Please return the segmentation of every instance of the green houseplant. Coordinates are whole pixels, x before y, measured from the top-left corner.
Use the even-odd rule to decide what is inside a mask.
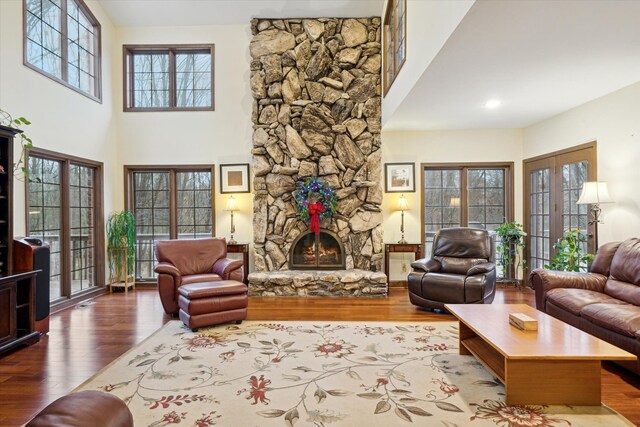
[[[525,238],[527,235],[524,231],[522,224],[512,220],[512,222],[505,222],[495,229],[495,232],[498,237],[497,251],[498,259],[498,264],[502,267],[503,275],[503,280],[518,283],[518,273],[521,268],[525,270],[526,259],[523,258],[521,254],[525,244]]]
[[[21,145],[21,152],[16,162],[13,163],[14,176],[18,179],[22,181],[28,178],[28,170],[27,166],[24,162],[25,158],[25,151],[33,148],[32,140],[28,137],[26,133],[22,132],[17,135]],[[32,123],[24,117],[13,118],[11,114],[0,108],[0,125],[14,129],[20,129],[20,127],[27,126]],[[39,182],[40,178],[36,178],[33,182]],[[33,181],[30,178],[29,181]]]
[[[594,254],[584,253],[582,249],[583,244],[587,242],[588,236],[580,230],[568,230],[553,246],[557,251],[555,256],[550,259],[550,264],[545,265],[545,268],[554,270],[578,272],[585,269],[594,258]]]
[[[124,283],[125,289],[128,289],[129,281],[129,277],[134,275],[134,271],[136,252],[135,218],[132,212],[124,210],[119,212],[115,212],[110,215],[107,222],[107,244],[108,262],[110,277],[110,287],[115,283]]]

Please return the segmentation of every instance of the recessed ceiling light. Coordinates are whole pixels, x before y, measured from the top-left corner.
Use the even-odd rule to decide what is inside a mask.
[[[494,109],[499,107],[502,103],[500,100],[496,99],[490,99],[483,105],[487,108],[490,109]]]

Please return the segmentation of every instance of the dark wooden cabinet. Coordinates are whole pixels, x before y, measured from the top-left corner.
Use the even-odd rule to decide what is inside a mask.
[[[29,345],[39,341],[40,335],[35,328],[35,304],[36,298],[35,280],[37,271],[18,269],[14,263],[13,252],[13,223],[12,219],[13,209],[13,151],[14,137],[22,131],[0,125],[0,275],[0,355],[20,345]]]
[[[3,126],[0,126],[0,165],[3,169],[0,172],[0,274],[5,274],[13,267],[12,248],[13,244],[12,215],[13,204],[12,201],[13,179],[13,151],[14,137],[21,131]]]
[[[249,254],[248,252],[249,250],[249,244],[245,243],[232,243],[234,244],[227,243],[227,253],[241,253],[243,261],[243,282],[248,285]]]
[[[35,330],[35,278],[38,271],[27,271],[0,275],[0,354],[22,345],[29,345],[39,341],[40,333]]]

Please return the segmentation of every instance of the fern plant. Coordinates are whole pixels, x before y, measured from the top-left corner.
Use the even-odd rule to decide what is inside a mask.
[[[110,215],[107,222],[107,245],[109,272],[112,280],[119,281],[124,281],[129,272],[133,272],[136,252],[135,218],[132,212],[125,210],[119,212],[115,212]]]
[[[545,265],[544,268],[555,270],[577,272],[586,269],[589,263],[593,261],[595,255],[583,252],[582,248],[588,239],[588,236],[580,230],[568,230],[554,245],[554,248],[557,249],[556,255],[550,260],[550,264]]]

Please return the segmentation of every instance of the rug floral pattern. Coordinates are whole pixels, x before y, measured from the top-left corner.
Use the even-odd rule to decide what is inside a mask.
[[[177,425],[198,427],[219,426],[243,427],[270,426],[376,426],[409,425],[530,427],[575,426],[627,426],[632,424],[606,407],[530,406],[507,406],[504,402],[504,388],[472,356],[458,356],[457,324],[451,322],[411,323],[245,322],[241,325],[223,325],[192,332],[177,321],[172,321],[78,388],[103,390],[122,398],[132,411],[137,426],[159,427]]]

